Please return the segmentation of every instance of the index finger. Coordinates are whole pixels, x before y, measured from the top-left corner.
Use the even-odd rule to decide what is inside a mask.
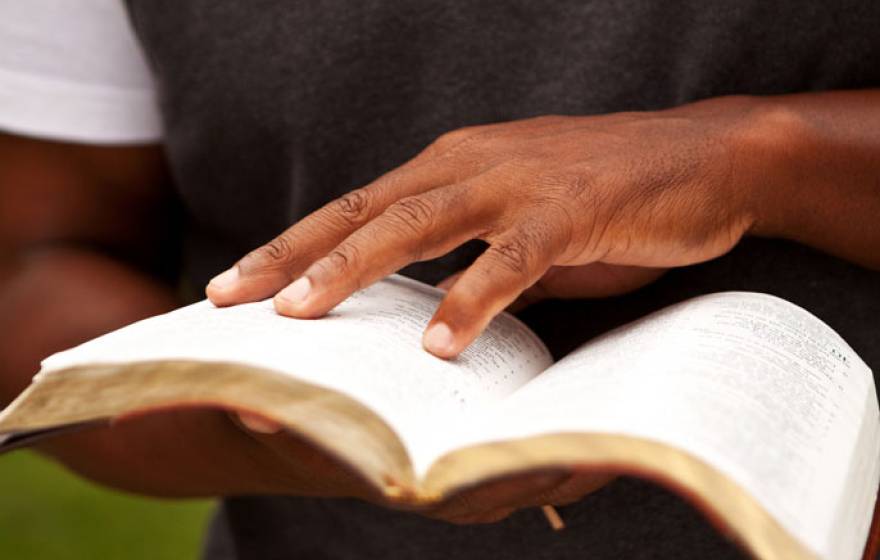
[[[295,224],[271,241],[249,253],[229,269],[212,279],[206,288],[206,294],[215,305],[224,306],[260,300],[273,295],[300,275],[311,264],[326,254],[349,235],[380,214],[395,201],[453,181],[458,172],[453,166],[435,158],[411,163],[389,172],[365,187],[350,192],[326,205]]]

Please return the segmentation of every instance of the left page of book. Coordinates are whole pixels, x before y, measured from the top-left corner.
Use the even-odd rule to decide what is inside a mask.
[[[438,448],[447,448],[452,427],[470,412],[504,398],[551,364],[550,355],[538,338],[513,316],[500,315],[468,350],[451,362],[439,359],[421,349],[421,335],[443,294],[439,289],[399,276],[392,276],[350,297],[327,316],[317,320],[300,320],[276,315],[271,300],[221,309],[205,301],[160,316],[148,319],[47,358],[38,377],[62,374],[64,369],[81,365],[181,360],[243,364],[288,374],[307,382],[347,394],[373,410],[395,430],[406,447],[414,464],[425,465],[438,455]]]

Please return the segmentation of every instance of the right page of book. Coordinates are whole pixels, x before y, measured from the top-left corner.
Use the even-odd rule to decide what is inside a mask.
[[[880,420],[873,378],[868,367],[832,329],[800,307],[767,294],[728,292],[704,296],[680,303],[587,343],[513,394],[504,403],[500,421],[482,438],[501,440],[545,433],[582,431],[626,434],[667,443],[694,455],[718,469],[752,494],[783,527],[823,558],[859,558],[866,539],[880,473]]]

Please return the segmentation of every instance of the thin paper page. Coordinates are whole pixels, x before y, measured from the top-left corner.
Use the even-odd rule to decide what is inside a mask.
[[[448,425],[471,409],[503,398],[551,364],[549,353],[537,337],[512,316],[503,315],[494,320],[482,337],[456,360],[446,361],[433,357],[421,348],[421,334],[442,296],[441,290],[396,275],[353,295],[322,320],[298,320],[276,315],[270,301],[219,309],[205,301],[159,317],[148,319],[47,359],[42,366],[45,373],[79,364],[183,359],[243,363],[294,375],[298,378],[351,395],[377,412],[398,432],[417,464],[429,461],[448,436]]]
[[[763,294],[731,292],[706,296],[685,302],[616,331],[576,351],[517,392],[503,404],[503,420],[487,439],[507,439],[543,433],[574,431],[621,433],[662,441],[691,452],[730,476],[762,503],[791,532],[823,557],[857,558],[852,543],[864,543],[872,500],[861,499],[863,492],[875,493],[878,482],[877,401],[869,369],[843,340],[821,321],[791,303]],[[858,500],[860,511],[850,511],[847,518],[862,523],[834,529],[834,517],[840,506]],[[868,456],[858,488],[846,486],[856,453]],[[864,424],[875,435],[857,452],[857,442]]]

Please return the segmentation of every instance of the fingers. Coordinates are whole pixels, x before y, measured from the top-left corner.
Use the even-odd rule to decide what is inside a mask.
[[[238,412],[235,417],[241,425],[253,432],[261,434],[274,434],[280,432],[283,427],[281,424],[256,414],[245,412]]]
[[[456,495],[438,508],[427,513],[427,515],[458,524],[489,523],[496,522],[521,509],[549,505],[566,505],[579,501],[585,496],[595,491],[614,479],[614,475],[603,473],[583,472],[577,473],[544,472],[521,475],[490,482]]]
[[[515,504],[526,502],[528,497],[542,494],[552,489],[568,478],[568,474],[547,472],[527,474],[493,481],[455,495],[448,501],[434,510],[425,513],[430,516],[456,523],[492,522],[502,519],[517,509]]]
[[[276,480],[267,480],[274,487],[283,488],[292,495],[305,495],[347,497],[358,497],[368,499],[378,499],[378,494],[376,490],[354,475],[352,471],[335,457],[304,437],[295,433],[284,429],[280,424],[261,416],[251,413],[240,411],[228,413],[231,421],[252,439],[261,445],[274,456],[277,462],[273,461],[278,472]]]
[[[542,492],[530,495],[525,495],[523,499],[505,504],[511,507],[518,509],[535,506],[550,505],[564,506],[579,501],[584,497],[604,486],[614,479],[615,475],[604,473],[579,473],[575,472],[561,480],[557,485]]]
[[[563,232],[552,224],[529,222],[491,242],[490,246],[456,281],[443,300],[425,332],[422,343],[425,349],[438,357],[451,358],[463,351],[483,330],[494,317],[517,298],[522,292],[537,281],[565,248]]]
[[[419,162],[406,165],[386,174],[367,186],[350,192],[306,217],[266,244],[248,254],[231,268],[212,279],[206,289],[207,296],[214,304],[222,306],[254,301],[271,296],[299,276],[312,263],[325,255],[349,235],[385,211],[393,202],[455,181],[462,170],[434,159],[422,158]]]
[[[460,276],[461,276],[462,272],[457,272],[447,277],[438,283],[436,287],[444,291],[448,291],[453,286]]]
[[[329,252],[352,233],[386,210],[392,203],[430,190],[439,186],[459,183],[481,174],[495,166],[505,151],[497,149],[514,130],[536,134],[542,130],[561,126],[568,120],[562,117],[543,117],[514,123],[468,127],[452,131],[441,136],[413,159],[361,189],[355,190],[325,206],[302,220],[265,245],[249,253],[231,268],[212,279],[206,288],[207,297],[217,305],[229,305],[262,299],[272,295],[295,279],[299,278],[309,265]]]
[[[478,191],[463,183],[399,200],[388,207],[384,213],[353,233],[325,256],[310,266],[301,277],[275,296],[275,307],[278,312],[285,315],[304,318],[321,316],[359,289],[365,287],[412,262],[439,257],[478,235],[480,230],[491,217],[492,202],[477,199],[474,193]]]

